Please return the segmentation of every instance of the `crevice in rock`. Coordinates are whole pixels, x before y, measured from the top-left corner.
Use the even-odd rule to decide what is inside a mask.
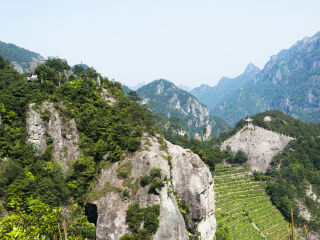
[[[97,206],[96,205],[91,203],[87,203],[85,206],[85,213],[87,217],[89,222],[92,223],[96,224],[95,225],[96,227],[98,216]]]

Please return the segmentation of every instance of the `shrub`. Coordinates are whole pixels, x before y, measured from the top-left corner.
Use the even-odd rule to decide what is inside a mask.
[[[119,166],[117,170],[117,174],[120,179],[124,179],[129,177],[131,174],[132,165],[131,162],[129,162]]]
[[[128,208],[126,217],[126,221],[132,234],[128,233],[124,234],[121,238],[121,240],[140,239],[146,240],[150,239],[157,230],[159,225],[160,206],[158,205],[149,206],[145,208],[140,208],[139,203],[133,203]],[[143,228],[139,227],[143,224]]]
[[[237,164],[241,164],[246,162],[248,161],[248,157],[246,153],[240,150],[238,151],[237,151],[235,155],[234,160],[233,162]]]
[[[145,186],[149,185],[149,191],[152,192],[156,192],[156,190],[161,190],[161,189],[164,185],[164,181],[162,178],[161,173],[161,169],[159,168],[152,168],[149,176],[143,176],[140,181],[140,185],[144,187]]]
[[[164,183],[162,179],[156,178],[154,178],[149,187],[149,191],[152,192],[156,191],[157,190],[161,190],[162,187],[164,187]]]
[[[148,176],[143,176],[140,181],[140,185],[143,187],[147,185],[149,185],[152,180],[152,177]]]
[[[161,178],[161,169],[159,168],[152,168],[150,172],[150,176],[153,178],[157,178],[155,177],[160,178]]]

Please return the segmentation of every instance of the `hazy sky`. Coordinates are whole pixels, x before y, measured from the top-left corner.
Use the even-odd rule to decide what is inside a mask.
[[[0,0],[1,5],[0,39],[39,53],[45,57],[56,56],[67,59],[70,65],[80,63],[81,59],[87,64],[94,67],[104,75],[131,86],[141,82],[149,82],[155,79],[164,78],[176,83],[194,87],[204,83],[214,86],[222,76],[233,77],[242,73],[249,61],[262,68],[272,55],[278,53],[281,49],[289,47],[304,36],[311,36],[320,30],[320,0],[314,0],[219,0],[100,0],[27,0]]]

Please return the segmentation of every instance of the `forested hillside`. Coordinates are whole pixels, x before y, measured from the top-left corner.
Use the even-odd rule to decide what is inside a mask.
[[[69,76],[61,74],[70,68],[65,61],[53,58],[37,68],[35,72],[41,72],[44,77],[42,82],[26,82],[25,77],[16,72],[13,67],[0,58],[0,207],[0,239],[12,239],[15,235],[19,239],[41,239],[59,237],[59,232],[65,235],[64,228],[67,232],[69,239],[95,239],[95,225],[88,222],[85,212],[85,205],[88,191],[93,180],[100,170],[104,162],[117,162],[126,155],[139,149],[142,133],[147,132],[152,134],[154,130],[152,115],[139,104],[125,96],[120,84],[102,77],[92,68],[83,71],[80,78],[74,75]],[[40,111],[45,125],[53,123],[48,111],[40,110],[45,102],[52,103],[56,112],[60,115],[63,122],[74,119],[79,133],[80,156],[72,162],[68,162],[69,170],[66,174],[62,168],[62,163],[53,156],[56,149],[55,135],[46,135],[44,152],[40,154],[34,146],[27,143],[29,136],[26,121],[27,116],[30,112],[29,107],[31,103],[35,104],[35,111]],[[105,99],[112,96],[115,101],[111,105]],[[68,140],[69,132],[62,133],[61,137]],[[97,76],[101,82],[97,83]],[[65,206],[63,212],[61,206]]]

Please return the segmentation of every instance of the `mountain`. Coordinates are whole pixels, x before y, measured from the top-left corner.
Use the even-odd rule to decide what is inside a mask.
[[[234,91],[231,95],[225,97],[218,105],[213,108],[213,112],[224,119],[229,123],[233,124],[245,116],[271,109],[275,109],[280,110],[295,117],[307,122],[320,122],[320,61],[320,32],[311,37],[307,37],[302,40],[297,42],[290,48],[282,51],[278,54],[271,57],[262,70],[253,79],[249,81],[243,86]]]
[[[0,41],[0,56],[1,56],[6,60],[12,63],[18,72],[23,73],[33,69],[34,69],[34,62],[41,61],[45,59],[38,53],[33,52],[17,46],[13,44]]]
[[[192,90],[189,86],[183,84],[179,84],[178,87],[183,90],[189,92]]]
[[[203,84],[199,87],[193,89],[189,92],[196,97],[209,108],[214,115],[213,109],[224,99],[229,96],[232,96],[234,91],[244,86],[248,82],[253,81],[256,74],[260,72],[260,69],[251,63],[250,62],[245,69],[244,73],[234,78],[223,77],[219,81],[217,85],[213,87]]]
[[[181,120],[185,128],[191,136],[202,136],[204,128],[207,130],[203,137],[206,139],[220,132],[224,131],[228,126],[224,123],[222,119],[210,116],[208,108],[204,105],[196,98],[189,93],[175,86],[173,83],[163,79],[156,80],[138,89],[137,92],[141,98],[143,104],[148,104],[154,113],[160,113],[169,118],[177,118]]]
[[[157,239],[180,240],[192,238],[213,239],[216,230],[215,209],[212,174],[206,163],[195,153],[166,141],[153,123],[153,116],[131,96],[125,96],[121,84],[103,77],[92,68],[83,71],[81,78],[67,78],[69,74],[54,68],[43,68],[44,73],[55,73],[51,75],[44,74],[42,81],[29,82],[10,65],[0,57],[0,239],[57,239],[57,235],[62,239],[92,240],[115,239]],[[63,59],[47,59],[44,66],[67,64]],[[67,79],[61,83],[56,78]]]
[[[142,82],[143,83],[139,83],[133,86],[130,86],[130,89],[135,90],[136,90],[146,85],[146,83]]]
[[[122,87],[125,93],[126,94],[127,94],[131,91],[133,90],[131,89],[126,85],[122,84]]]

